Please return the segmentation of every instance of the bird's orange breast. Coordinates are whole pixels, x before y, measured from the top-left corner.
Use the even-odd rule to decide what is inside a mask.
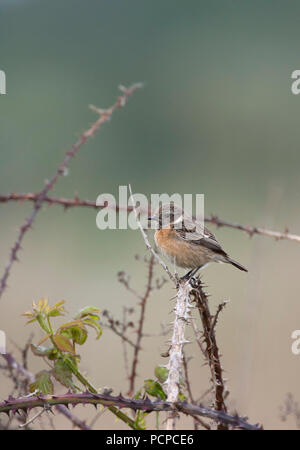
[[[161,229],[156,231],[154,236],[156,244],[161,248],[166,251],[168,251],[169,247],[173,245],[174,245],[173,241],[175,237],[174,234],[175,234],[174,230],[167,228],[165,229]]]
[[[162,251],[166,255],[179,266],[186,268],[193,268],[205,265],[208,262],[212,260],[212,251],[203,247],[203,246],[194,244],[181,238],[174,229],[160,229],[162,230],[157,230],[154,236],[156,244]]]
[[[163,253],[167,255],[171,260],[175,260],[178,265],[183,266],[190,267],[189,262],[186,263],[186,258],[187,260],[189,255],[188,252],[188,247],[186,243],[182,239],[178,239],[176,232],[172,229],[163,229],[156,231],[154,236],[156,243]]]

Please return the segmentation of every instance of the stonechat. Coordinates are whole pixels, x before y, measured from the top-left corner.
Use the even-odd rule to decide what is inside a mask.
[[[157,210],[153,216],[148,218],[148,221],[154,222],[156,230],[154,237],[157,245],[164,254],[179,267],[191,269],[182,279],[187,279],[195,275],[197,271],[211,262],[228,263],[243,271],[247,272],[247,269],[242,265],[229,257],[227,253],[222,248],[213,233],[212,233],[198,221],[185,213],[180,207],[172,202],[168,204],[162,204]]]

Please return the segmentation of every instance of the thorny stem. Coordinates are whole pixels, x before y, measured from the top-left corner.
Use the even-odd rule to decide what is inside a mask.
[[[10,398],[0,403],[0,413],[8,413],[12,411],[14,413],[19,410],[28,410],[28,408],[50,406],[63,405],[92,404],[96,405],[100,404],[106,407],[111,407],[115,405],[119,408],[129,408],[135,411],[140,410],[149,412],[156,411],[173,411],[174,409],[188,415],[206,417],[218,422],[230,425],[237,428],[253,430],[258,430],[262,428],[257,425],[249,424],[245,419],[238,416],[232,416],[222,411],[218,411],[200,406],[194,405],[184,402],[175,402],[173,405],[168,402],[160,401],[151,402],[148,398],[141,400],[132,399],[121,396],[115,397],[108,394],[95,394],[87,392],[75,394],[69,393],[62,395],[43,395],[30,397],[17,398],[19,399]]]
[[[180,282],[178,288],[176,301],[176,305],[174,309],[175,315],[171,345],[169,352],[169,361],[167,366],[168,370],[168,377],[166,381],[167,401],[174,404],[178,399],[180,379],[180,375],[183,359],[183,345],[188,342],[185,338],[185,330],[186,326],[190,320],[190,312],[192,308],[190,301],[190,294],[191,286],[186,282]],[[176,411],[175,411],[168,414],[166,428],[168,430],[176,429]]]
[[[201,320],[203,329],[203,337],[206,347],[205,352],[211,372],[215,394],[214,407],[217,411],[227,412],[227,410],[224,399],[225,387],[223,376],[223,369],[221,365],[219,350],[216,342],[215,329],[216,321],[219,313],[224,306],[223,303],[218,309],[215,319],[210,313],[207,296],[202,287],[201,279],[197,278],[197,285],[193,287],[192,293],[194,296]],[[222,429],[227,428],[227,426],[221,423],[218,428]]]
[[[286,228],[284,232],[277,231],[255,226],[238,224],[223,220],[216,215],[212,215],[204,219],[206,223],[210,223],[218,227],[226,227],[242,231],[250,236],[257,235],[267,236],[276,240],[291,240],[300,243],[300,236],[292,233]],[[98,209],[102,209],[106,207],[115,208],[117,212],[123,210],[130,212],[134,209],[130,206],[125,208],[118,205],[111,206],[109,205],[97,205],[96,202],[85,200],[81,200],[77,197],[72,199],[59,197],[52,197],[46,196],[43,202],[50,204],[50,205],[55,204],[63,206],[65,209],[73,207],[84,207]],[[35,193],[13,193],[15,192],[5,195],[0,195],[0,203],[7,203],[13,201],[21,201],[19,202],[29,201],[36,202],[38,198],[39,194]],[[147,210],[142,212],[147,213]]]

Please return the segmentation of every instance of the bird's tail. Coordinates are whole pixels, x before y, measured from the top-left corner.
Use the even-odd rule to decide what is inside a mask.
[[[247,272],[249,271],[244,267],[244,266],[232,259],[228,257],[227,260],[227,262],[231,264],[240,270]]]

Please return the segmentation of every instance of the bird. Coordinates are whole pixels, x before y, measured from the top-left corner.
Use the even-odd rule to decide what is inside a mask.
[[[180,207],[173,202],[162,204],[148,220],[151,225],[155,225],[156,231],[154,235],[155,242],[158,248],[171,260],[178,266],[186,269],[190,269],[181,279],[188,279],[194,277],[197,272],[211,262],[224,263],[228,263],[242,271],[249,272],[244,266],[230,257],[221,246],[212,232],[211,232],[198,221],[190,216]]]

